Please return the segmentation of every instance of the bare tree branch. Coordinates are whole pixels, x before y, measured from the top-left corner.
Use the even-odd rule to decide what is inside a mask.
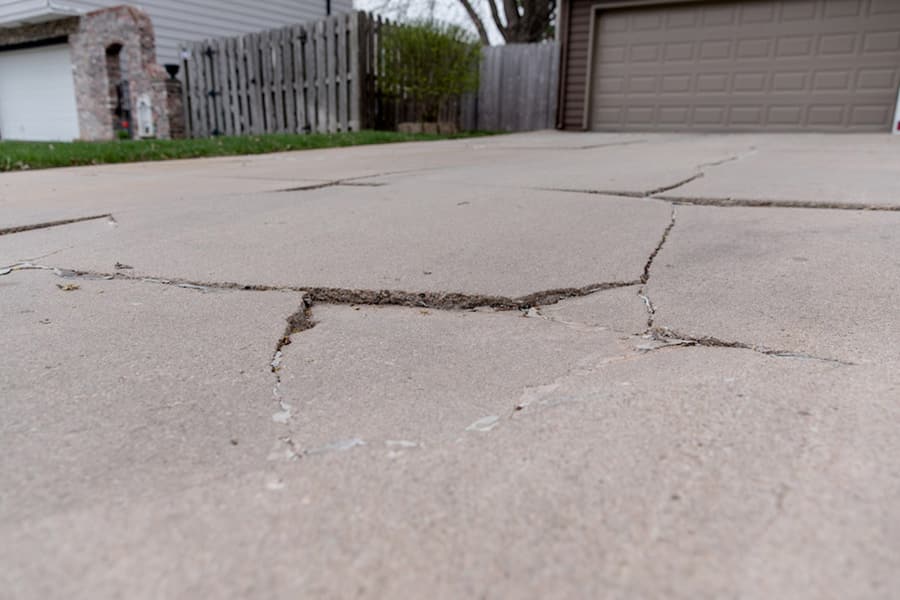
[[[487,0],[493,22],[506,43],[529,43],[540,42],[553,36],[554,22],[554,14],[559,0],[502,0],[503,11],[506,15],[501,16],[498,6],[499,0]],[[478,31],[483,43],[487,38],[485,27],[485,20],[481,18],[475,10],[473,4],[474,0],[459,0]]]
[[[468,15],[472,21],[478,32],[482,45],[489,46],[490,42],[485,26],[481,18],[475,10],[469,0],[459,0],[465,9]],[[493,4],[493,0],[489,1]]]
[[[492,18],[497,28],[504,40],[504,42],[509,42],[509,38],[506,26],[501,19],[499,13],[497,5],[495,0],[488,0],[489,5]]]

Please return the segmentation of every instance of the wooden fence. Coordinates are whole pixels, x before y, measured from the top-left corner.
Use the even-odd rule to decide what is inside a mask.
[[[277,133],[331,133],[373,128],[393,128],[413,112],[396,98],[385,98],[377,92],[377,80],[385,66],[379,41],[389,22],[360,11],[331,17],[321,21],[228,38],[218,38],[184,45],[185,108],[191,137]],[[442,110],[442,120],[455,120],[465,129],[517,131],[554,127],[558,62],[558,44],[552,43],[485,48],[480,73],[480,92],[451,100]]]
[[[477,105],[476,128],[481,130],[504,131],[523,131],[554,128],[556,120],[559,55],[559,45],[555,43],[536,44],[513,44],[483,49]]]
[[[185,45],[184,61],[186,108],[191,136],[196,137],[274,133],[333,132],[360,130],[364,125],[361,109],[366,86],[363,69],[367,66],[365,60],[373,40],[365,38],[367,16],[363,13],[354,12],[335,16],[321,21],[228,38],[213,39]]]

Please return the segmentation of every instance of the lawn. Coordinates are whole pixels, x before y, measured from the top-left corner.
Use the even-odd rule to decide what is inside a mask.
[[[266,135],[179,140],[130,140],[99,142],[28,142],[0,141],[0,171],[9,171],[74,166],[221,156],[259,154],[286,151],[416,141],[428,141],[487,135],[484,131],[449,135],[400,133],[385,131],[361,131],[335,134],[270,134]]]

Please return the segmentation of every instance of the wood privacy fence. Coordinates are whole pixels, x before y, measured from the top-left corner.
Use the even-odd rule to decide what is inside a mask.
[[[477,101],[477,116],[475,128],[483,130],[502,131],[523,131],[554,128],[556,120],[558,79],[559,73],[559,46],[556,42],[536,44],[512,44],[503,46],[484,48],[480,74],[480,84]]]
[[[331,133],[373,128],[393,128],[412,112],[395,98],[385,98],[377,93],[377,80],[384,67],[380,38],[391,23],[363,12],[352,12],[314,22],[261,32],[184,44],[185,109],[191,137],[277,133]],[[441,119],[457,121],[465,129],[518,131],[554,127],[558,70],[558,44],[551,43],[484,48],[479,92],[451,100],[442,111]]]
[[[213,39],[184,45],[185,94],[190,133],[194,137],[272,133],[287,133],[356,131],[366,126],[365,96],[373,92],[377,62],[370,59],[374,54],[377,31],[382,20],[373,20],[364,13],[355,12],[331,17],[320,21],[234,37]]]

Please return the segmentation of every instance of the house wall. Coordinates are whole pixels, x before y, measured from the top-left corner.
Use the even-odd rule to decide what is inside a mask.
[[[80,138],[87,140],[113,140],[114,134],[111,111],[110,82],[107,76],[107,48],[114,44],[121,44],[122,76],[128,80],[133,121],[136,117],[139,97],[146,95],[150,100],[155,137],[170,138],[169,113],[172,105],[167,90],[168,75],[158,63],[155,50],[153,26],[148,15],[132,7],[119,6],[89,13],[83,16],[0,30],[0,49],[18,46],[22,44],[51,43],[67,40],[71,50],[73,74]]]
[[[584,98],[587,87],[591,20],[593,6],[597,4],[597,0],[563,0],[564,25],[561,35],[562,41],[560,79],[560,95],[557,124],[561,129],[581,129],[583,121]]]
[[[152,20],[156,35],[157,58],[160,64],[175,63],[180,64],[180,43],[184,42],[264,30],[285,25],[320,19],[326,15],[326,0],[138,0],[131,2],[124,0],[57,0],[56,4],[84,10],[89,10],[128,3],[147,13]],[[332,15],[352,11],[352,0],[331,0]]]

